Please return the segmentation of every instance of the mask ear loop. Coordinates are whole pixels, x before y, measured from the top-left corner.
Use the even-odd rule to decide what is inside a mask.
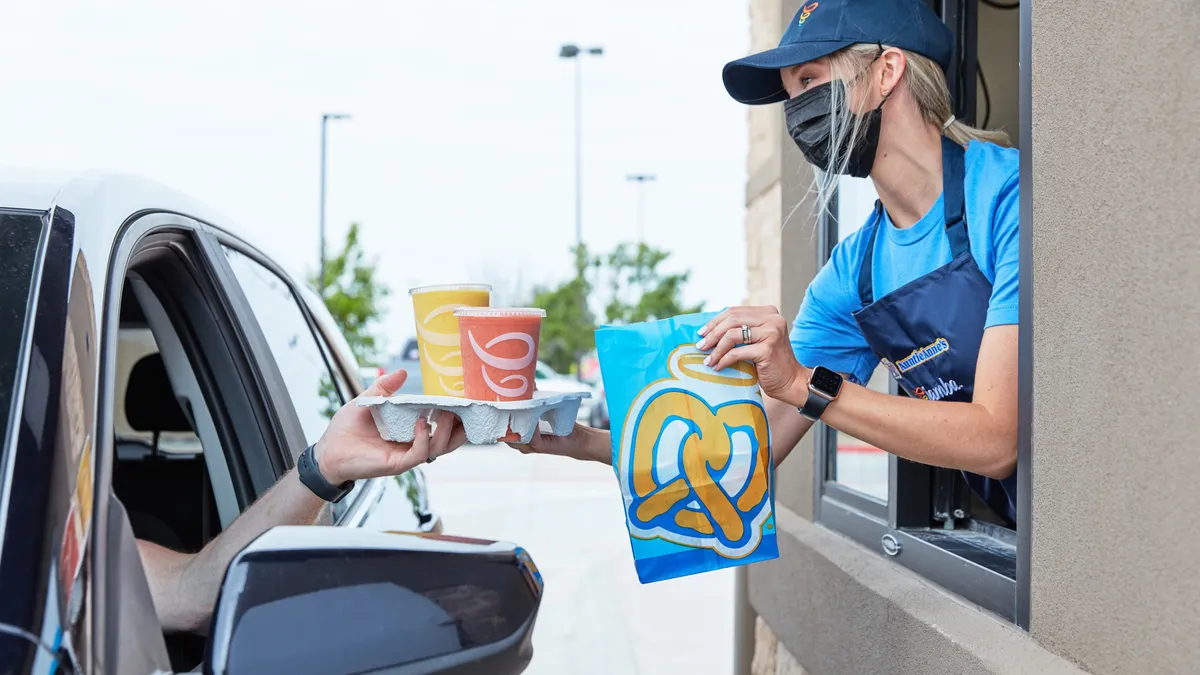
[[[885,49],[880,41],[877,41],[878,51],[874,58],[872,59],[871,64],[880,59],[884,53]],[[875,111],[880,111],[892,92],[890,90],[888,93],[883,95],[883,98]]]

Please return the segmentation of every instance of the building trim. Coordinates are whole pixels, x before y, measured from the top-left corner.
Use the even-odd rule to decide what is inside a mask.
[[[1034,672],[1045,675],[1083,673],[1075,665],[1043,648],[1028,634],[831,530],[810,522],[784,506],[777,506],[776,519],[781,559],[754,565],[749,569],[751,602],[782,643],[807,671],[861,673],[1007,673]]]
[[[1032,477],[1031,472],[1034,392],[1033,288],[1032,183],[1032,74],[1031,59],[1032,15],[1031,0],[1022,0],[1020,8],[1020,61],[1019,84],[1020,133],[1019,188],[1019,301],[1018,428],[1019,434],[1017,515],[1016,623],[1020,627],[1030,631],[1031,619]]]

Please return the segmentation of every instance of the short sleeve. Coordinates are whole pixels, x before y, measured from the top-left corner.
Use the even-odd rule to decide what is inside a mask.
[[[793,325],[790,338],[793,350],[799,362],[809,367],[822,366],[851,376],[852,381],[859,384],[867,382],[878,363],[852,314],[860,307],[856,279],[860,256],[855,255],[853,244],[859,237],[851,237],[839,244],[830,259],[817,275],[806,291],[800,311]]]
[[[1019,173],[1014,173],[1005,184],[998,197],[996,209],[992,224],[992,242],[995,258],[993,288],[989,303],[985,328],[1000,325],[1019,324]]]

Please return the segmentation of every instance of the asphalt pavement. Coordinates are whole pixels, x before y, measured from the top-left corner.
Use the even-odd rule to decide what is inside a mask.
[[[623,675],[673,673],[725,675],[732,671],[733,571],[726,570],[646,585],[639,584],[634,568],[619,489],[610,466],[555,457],[525,456],[504,446],[467,446],[426,466],[431,503],[444,517],[445,533],[515,542],[528,550],[545,579],[545,592],[534,637],[535,656],[527,673],[534,675]]]

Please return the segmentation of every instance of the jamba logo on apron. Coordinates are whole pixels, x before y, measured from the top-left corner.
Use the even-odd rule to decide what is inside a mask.
[[[933,401],[937,401],[949,396],[963,389],[963,386],[959,384],[953,379],[948,382],[939,377],[937,386],[927,387],[916,387],[912,392],[920,398]]]
[[[895,364],[901,373],[907,372],[939,356],[948,352],[950,348],[948,341],[943,337],[939,337],[932,343],[923,347],[914,350],[906,357],[900,360]]]
[[[769,432],[764,407],[754,399],[758,389],[757,373],[750,364],[738,363],[719,374],[702,365],[706,355],[692,346],[681,346],[670,354],[667,367],[672,377],[646,386],[631,406],[622,447],[627,453],[617,466],[626,500],[631,535],[644,539],[657,538],[683,546],[711,549],[726,558],[742,558],[757,550],[772,510],[769,489]]]

